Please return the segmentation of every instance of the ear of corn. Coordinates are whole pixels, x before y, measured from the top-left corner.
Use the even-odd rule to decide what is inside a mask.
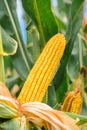
[[[65,48],[66,42],[64,36],[61,34],[57,34],[51,38],[46,45],[37,61],[31,71],[27,79],[24,84],[24,85],[20,93],[18,98],[19,102],[23,104],[23,103],[28,102],[32,102],[36,101],[41,102],[49,85],[49,84],[53,77],[55,70],[56,70],[59,63],[63,54]]]
[[[74,92],[75,91],[72,91],[68,93],[67,94],[64,100],[62,108],[62,111],[64,111],[68,112],[70,109],[72,103]]]
[[[73,101],[70,108],[70,112],[78,114],[81,112],[82,104],[82,98],[80,92],[79,92],[74,96]]]
[[[78,90],[74,91],[69,92],[65,98],[62,108],[62,111],[75,113],[78,114],[81,112],[82,104],[82,99],[81,92]]]

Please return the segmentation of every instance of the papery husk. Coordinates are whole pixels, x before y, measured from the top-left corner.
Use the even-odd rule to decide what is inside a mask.
[[[16,101],[14,102],[15,101],[11,99],[13,98],[10,98],[3,96],[0,95],[0,118],[4,118],[4,119],[17,117],[19,113],[18,110],[18,104],[17,106]]]
[[[43,103],[37,102],[32,102],[26,103],[22,105],[19,104],[15,99],[13,100],[12,98],[8,98],[4,96],[0,96],[0,99],[2,99],[2,101],[7,101],[5,102],[0,102],[0,119],[4,118],[5,119],[10,119],[5,122],[0,124],[0,128],[4,130],[28,130],[33,127],[30,126],[35,126],[38,130],[42,130],[42,126],[43,128],[44,126],[45,130],[79,130],[79,128],[76,124],[76,121],[64,114],[63,112],[56,110],[53,109],[47,105]],[[14,124],[13,125],[15,129],[11,129],[14,128],[10,125]],[[14,125],[16,125],[17,123],[17,129]],[[11,106],[13,105],[14,107]],[[20,128],[19,126],[20,123]],[[8,124],[8,128],[7,126]]]
[[[28,130],[35,127],[39,130],[41,130],[43,126],[45,129],[46,130],[79,130],[79,128],[76,124],[76,121],[73,119],[69,117],[62,112],[57,110],[52,109],[51,107],[43,103],[37,102],[31,102],[23,104],[20,104],[16,99],[12,98],[10,93],[8,89],[1,83],[0,84],[0,91],[1,89],[0,97],[0,119],[10,119],[6,121],[5,122],[0,124],[0,128],[3,130]],[[2,88],[3,88],[5,89],[2,90]]]
[[[7,97],[11,97],[11,95],[7,87],[1,82],[0,83],[0,95],[7,96]]]
[[[19,105],[18,101],[11,97],[8,97],[0,95],[0,103],[3,103],[9,106],[10,107],[11,107],[17,110]]]
[[[28,102],[30,103],[26,103],[22,105],[22,112],[26,115],[27,119],[36,125],[40,126],[39,125],[39,124],[43,126],[46,126],[48,130],[59,130],[57,129],[62,130],[79,130],[79,128],[76,124],[76,121],[64,114],[63,112],[56,110],[53,109],[47,105],[43,103],[35,102]]]
[[[9,106],[13,108],[18,109],[18,104],[19,104],[17,100],[13,98],[12,97],[9,90],[8,89],[1,81],[0,83],[0,103],[4,103]]]

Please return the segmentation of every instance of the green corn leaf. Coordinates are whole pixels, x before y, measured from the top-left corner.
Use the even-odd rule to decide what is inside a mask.
[[[22,0],[23,6],[25,10],[32,19],[39,31],[41,40],[43,45],[48,41],[50,37],[51,37],[58,32],[58,27],[54,16],[51,7],[52,9],[51,4],[51,0],[43,0],[45,1],[41,0],[31,0],[33,1],[29,0]]]
[[[4,84],[5,80],[5,78],[4,65],[3,54],[2,56],[3,52],[3,48],[2,41],[1,29],[0,31],[0,54],[1,52],[0,57],[0,82],[1,80]]]
[[[16,1],[14,0],[15,1],[11,0],[0,0],[0,24],[10,36],[14,37],[18,43],[18,48],[16,53],[13,57],[12,55],[12,61],[17,71],[22,79],[25,80],[33,64],[33,62],[31,58],[30,54],[28,54],[28,53],[25,46],[21,35],[20,28],[18,21],[17,15],[16,12]]]
[[[1,54],[2,52],[0,51],[0,54],[3,55],[3,56],[14,55],[16,53],[18,44],[17,44],[16,40],[15,40],[8,35],[5,30],[1,27],[0,27],[2,38],[3,51],[3,54]]]
[[[28,124],[28,122],[27,124],[25,119],[25,121],[20,118],[16,118],[8,120],[3,123],[0,124],[0,128],[4,130],[30,130]]]
[[[64,113],[66,114],[73,118],[73,119],[77,119],[77,123],[78,125],[82,125],[86,123],[87,123],[87,116],[82,115],[78,114],[71,113],[67,112]]]
[[[80,0],[75,1],[77,0],[73,0],[72,2],[71,11],[71,18],[70,20],[71,24],[69,26],[68,30],[66,34],[67,44],[63,57],[61,61],[61,64],[54,78],[54,85],[56,90],[61,83],[64,77],[64,72],[66,68],[67,63],[70,56],[71,52],[73,48],[74,42],[78,32],[79,32],[80,29],[82,24],[83,9],[83,6],[84,0],[78,1]]]

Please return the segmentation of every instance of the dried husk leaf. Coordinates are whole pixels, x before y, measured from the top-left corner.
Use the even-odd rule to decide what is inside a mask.
[[[69,117],[64,114],[63,112],[59,111],[53,109],[47,105],[43,103],[35,102],[28,102],[30,103],[23,104],[22,107],[22,112],[27,116],[29,121],[30,121],[36,125],[37,124],[39,124],[43,126],[46,126],[48,130],[59,130],[57,129],[66,130],[79,130],[79,128],[76,124],[76,121]]]
[[[52,109],[51,107],[43,103],[37,102],[32,102],[26,103],[21,105],[16,99],[12,98],[10,94],[8,89],[5,86],[3,87],[3,85],[1,82],[1,88],[4,87],[3,91],[1,92],[0,99],[0,119],[4,118],[5,119],[10,119],[5,122],[0,124],[0,128],[4,130],[28,130],[35,127],[39,130],[41,130],[43,126],[46,130],[59,130],[57,129],[66,130],[79,130],[79,128],[76,124],[76,121],[73,119],[69,117],[62,112],[57,110]],[[20,128],[19,126],[20,123]]]
[[[20,103],[16,102],[18,101],[13,98],[8,97],[0,95],[0,103],[3,103],[9,106],[10,107],[15,108],[13,109],[18,109],[18,104]]]
[[[0,95],[11,97],[11,95],[7,87],[1,82],[0,83]]]

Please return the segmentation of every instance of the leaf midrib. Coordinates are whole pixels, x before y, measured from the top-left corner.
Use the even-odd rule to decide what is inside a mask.
[[[40,15],[40,13],[38,9],[38,5],[36,0],[34,0],[34,7],[36,14],[35,16],[37,20],[38,26],[40,32],[42,37],[42,41],[45,42],[42,44],[45,44],[46,41],[45,38],[42,25]]]
[[[4,3],[6,8],[9,15],[9,17],[11,21],[15,34],[18,41],[19,46],[24,60],[26,65],[27,69],[30,70],[30,68],[28,64],[28,62],[24,53],[21,43],[22,43],[20,37],[19,33],[17,29],[16,22],[15,24],[14,18],[12,14],[12,12],[7,1],[8,0],[4,0]]]

